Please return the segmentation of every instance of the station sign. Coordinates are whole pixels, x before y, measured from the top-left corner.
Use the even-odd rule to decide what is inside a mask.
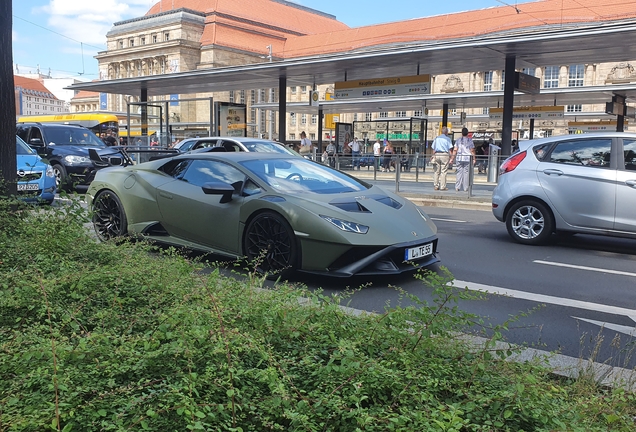
[[[395,96],[403,96],[423,94],[430,94],[431,84],[431,77],[428,75],[422,75],[399,77],[383,78],[363,79],[348,81],[336,82],[334,87],[336,99],[345,99],[352,98],[369,100],[380,97]]]
[[[617,121],[603,121],[591,122],[593,121],[585,122],[576,122],[572,121],[568,123],[568,131],[570,134],[574,134],[594,132],[606,132],[616,131],[617,125]],[[627,125],[627,121],[625,121],[623,125]]]
[[[540,94],[540,79],[536,77],[520,72],[515,72],[515,90],[527,94]]]
[[[405,141],[412,140],[419,140],[419,138],[420,134],[418,133],[408,134],[410,133],[390,133],[389,132],[388,137],[386,133],[376,133],[375,138],[378,139],[382,139],[387,138],[390,140],[401,140]]]
[[[564,119],[565,106],[535,106],[533,107],[514,107],[513,112],[513,120],[528,120],[532,119],[547,120]],[[503,108],[489,108],[489,119],[492,121],[503,121]]]

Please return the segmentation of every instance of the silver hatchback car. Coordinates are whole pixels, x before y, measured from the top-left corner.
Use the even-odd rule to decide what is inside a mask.
[[[519,151],[504,161],[500,168],[499,182],[493,193],[492,210],[495,217],[505,223],[510,236],[520,243],[533,245],[546,243],[554,232],[593,234],[636,238],[636,133],[612,132],[560,136],[521,142]]]

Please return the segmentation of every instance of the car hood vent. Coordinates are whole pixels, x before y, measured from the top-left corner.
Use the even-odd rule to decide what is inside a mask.
[[[382,194],[374,194],[370,195],[366,195],[353,197],[348,197],[338,198],[331,201],[330,204],[342,210],[350,212],[370,212],[361,202],[361,201],[370,199],[389,206],[393,208],[398,209],[402,207],[402,204],[401,204],[390,197]]]

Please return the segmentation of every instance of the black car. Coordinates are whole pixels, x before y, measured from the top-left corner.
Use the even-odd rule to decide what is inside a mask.
[[[50,163],[54,171],[58,190],[74,188],[80,191],[85,190],[93,179],[98,168],[89,157],[89,149],[95,149],[102,159],[112,159],[112,165],[121,165],[122,156],[117,148],[109,147],[92,132],[88,129],[79,125],[44,123],[17,123],[17,135],[32,147],[39,155]]]

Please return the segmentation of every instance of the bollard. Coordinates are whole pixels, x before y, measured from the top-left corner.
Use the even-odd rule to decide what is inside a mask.
[[[487,181],[495,184],[498,180],[499,168],[498,164],[499,158],[499,153],[502,148],[494,144],[490,144],[489,148],[488,161],[488,175]]]
[[[397,160],[395,165],[396,179],[395,194],[399,193],[399,186],[401,169],[401,165],[399,160]]]

